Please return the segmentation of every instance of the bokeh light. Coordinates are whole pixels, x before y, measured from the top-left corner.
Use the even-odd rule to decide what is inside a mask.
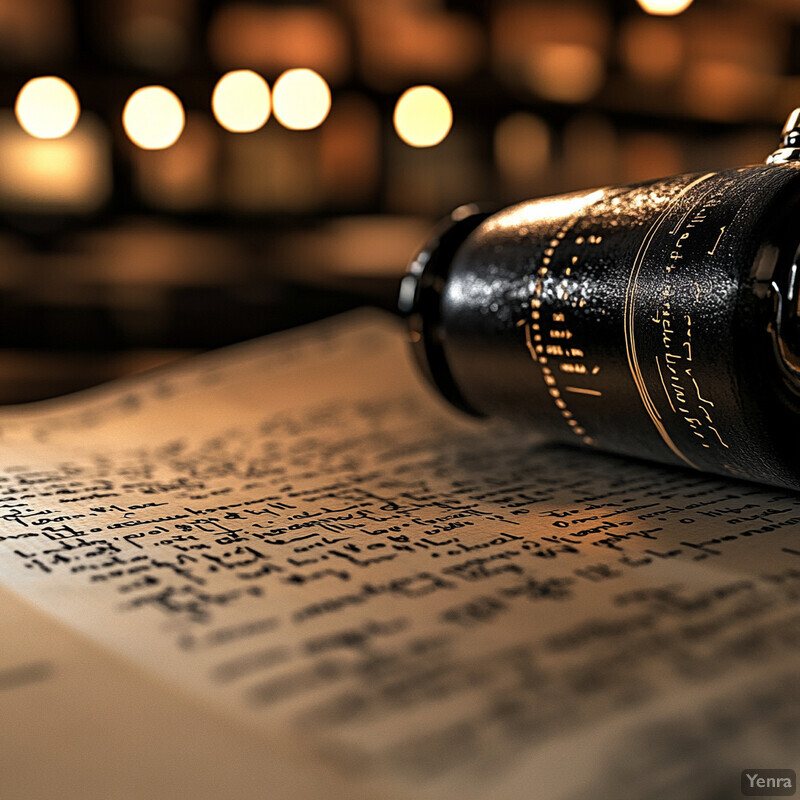
[[[104,122],[90,113],[82,114],[80,121],[70,135],[56,138],[34,137],[23,130],[11,111],[1,111],[0,117],[0,208],[17,213],[23,211],[38,214],[75,214],[92,213],[101,207],[111,196],[113,186],[111,141]]]
[[[599,91],[605,78],[605,68],[603,56],[596,48],[580,44],[553,42],[543,42],[530,53],[528,80],[541,97],[559,102],[576,103],[586,102]]]
[[[36,138],[51,139],[60,138],[72,131],[80,115],[80,103],[74,90],[66,81],[54,76],[46,76],[32,79],[23,86],[16,99],[15,113],[20,126],[28,133]]]
[[[429,147],[437,145],[448,135],[453,121],[452,108],[446,96],[439,90],[431,86],[417,86],[409,89],[399,98],[394,111],[394,127],[399,137],[408,144],[415,147]]]
[[[129,98],[125,105],[122,118],[125,131],[132,142],[143,149],[151,150],[164,149],[174,144],[181,135],[185,122],[184,110],[181,102],[175,94],[163,86],[147,86],[136,90]]]
[[[262,76],[251,70],[237,70],[226,73],[217,83],[212,95],[212,108],[215,118],[222,127],[232,132],[251,132],[259,129],[266,123],[271,111],[271,100],[269,86]]]
[[[656,15],[676,15],[683,12],[692,4],[693,0],[636,0],[641,8],[648,13]]]
[[[329,87],[325,79],[313,70],[302,68],[287,70],[276,80],[273,91],[273,105],[275,116],[284,127],[294,130],[309,130],[317,127],[326,119],[331,107],[331,95]]]
[[[246,66],[266,75],[278,75],[290,65],[302,65],[326,76],[329,81],[345,80],[351,75],[351,35],[344,19],[332,3],[257,3],[238,0],[213,4],[214,8],[208,28],[209,53],[213,61],[222,71]]]
[[[622,23],[619,36],[619,49],[621,60],[630,71],[641,80],[654,83],[667,82],[677,77],[680,72],[684,57],[685,46],[681,28],[676,20],[633,15]]]
[[[494,138],[495,160],[500,172],[506,180],[516,183],[532,180],[542,173],[549,164],[551,156],[552,139],[549,127],[542,118],[526,112],[517,112],[502,120],[495,129]]]

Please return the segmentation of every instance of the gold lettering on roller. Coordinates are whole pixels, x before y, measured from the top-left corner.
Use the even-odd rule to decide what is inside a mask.
[[[726,226],[722,226],[720,229],[720,233],[715,243],[713,248],[706,253],[713,256],[726,230]]]
[[[585,364],[577,363],[566,362],[559,365],[559,369],[565,373],[578,374],[585,374],[588,372],[587,368]]]
[[[694,468],[698,468],[677,446],[668,433],[656,408],[645,384],[637,354],[635,327],[635,314],[639,288],[638,283],[640,273],[646,256],[653,240],[679,202],[695,187],[713,177],[717,173],[709,173],[698,178],[687,185],[673,198],[668,202],[665,208],[650,227],[642,242],[632,265],[624,301],[624,333],[627,360],[631,374],[645,409],[662,439],[672,452],[684,462]],[[672,231],[677,232],[683,220]],[[682,219],[688,218],[688,212]]]

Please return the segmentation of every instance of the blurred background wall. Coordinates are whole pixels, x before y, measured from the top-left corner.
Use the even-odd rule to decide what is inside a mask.
[[[463,202],[481,199],[502,203],[603,184],[635,182],[672,173],[718,169],[762,161],[775,147],[783,119],[800,100],[800,0],[331,0],[324,2],[145,0],[0,0],[0,402],[17,402],[57,394],[171,360],[182,355],[259,335],[369,302],[391,307],[399,276],[432,222]]]

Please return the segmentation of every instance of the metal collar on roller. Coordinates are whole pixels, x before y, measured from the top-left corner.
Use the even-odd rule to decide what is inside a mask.
[[[469,204],[458,208],[440,224],[409,266],[408,271],[401,284],[398,306],[401,313],[406,317],[413,353],[426,379],[450,402],[467,413],[480,416],[463,398],[450,372],[443,346],[443,331],[441,325],[441,297],[455,253],[468,235],[491,214],[475,204]]]

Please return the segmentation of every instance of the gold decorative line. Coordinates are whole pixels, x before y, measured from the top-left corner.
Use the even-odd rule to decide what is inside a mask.
[[[668,391],[664,380],[663,375],[658,357],[656,357],[656,363],[661,381],[665,394],[672,409],[673,413],[677,413],[675,409]],[[659,417],[660,420],[660,414]]]
[[[628,364],[641,399],[646,410],[662,439],[675,455],[693,468],[698,468],[676,445],[668,434],[646,387],[637,356],[636,350],[634,314],[638,289],[638,279],[645,257],[656,234],[679,201],[694,187],[714,176],[717,173],[707,173],[685,186],[667,205],[651,226],[641,244],[633,263],[626,291],[624,305],[624,334]]]
[[[565,386],[563,390],[573,393],[595,396],[602,396],[602,392],[595,390],[571,386]]]
[[[537,353],[535,351],[531,338],[530,328],[526,326],[525,331],[526,346],[530,354],[534,361],[538,362],[539,360]]]
[[[684,223],[690,215],[694,209],[690,208],[673,229],[669,231],[669,235],[675,235],[680,228]]]

